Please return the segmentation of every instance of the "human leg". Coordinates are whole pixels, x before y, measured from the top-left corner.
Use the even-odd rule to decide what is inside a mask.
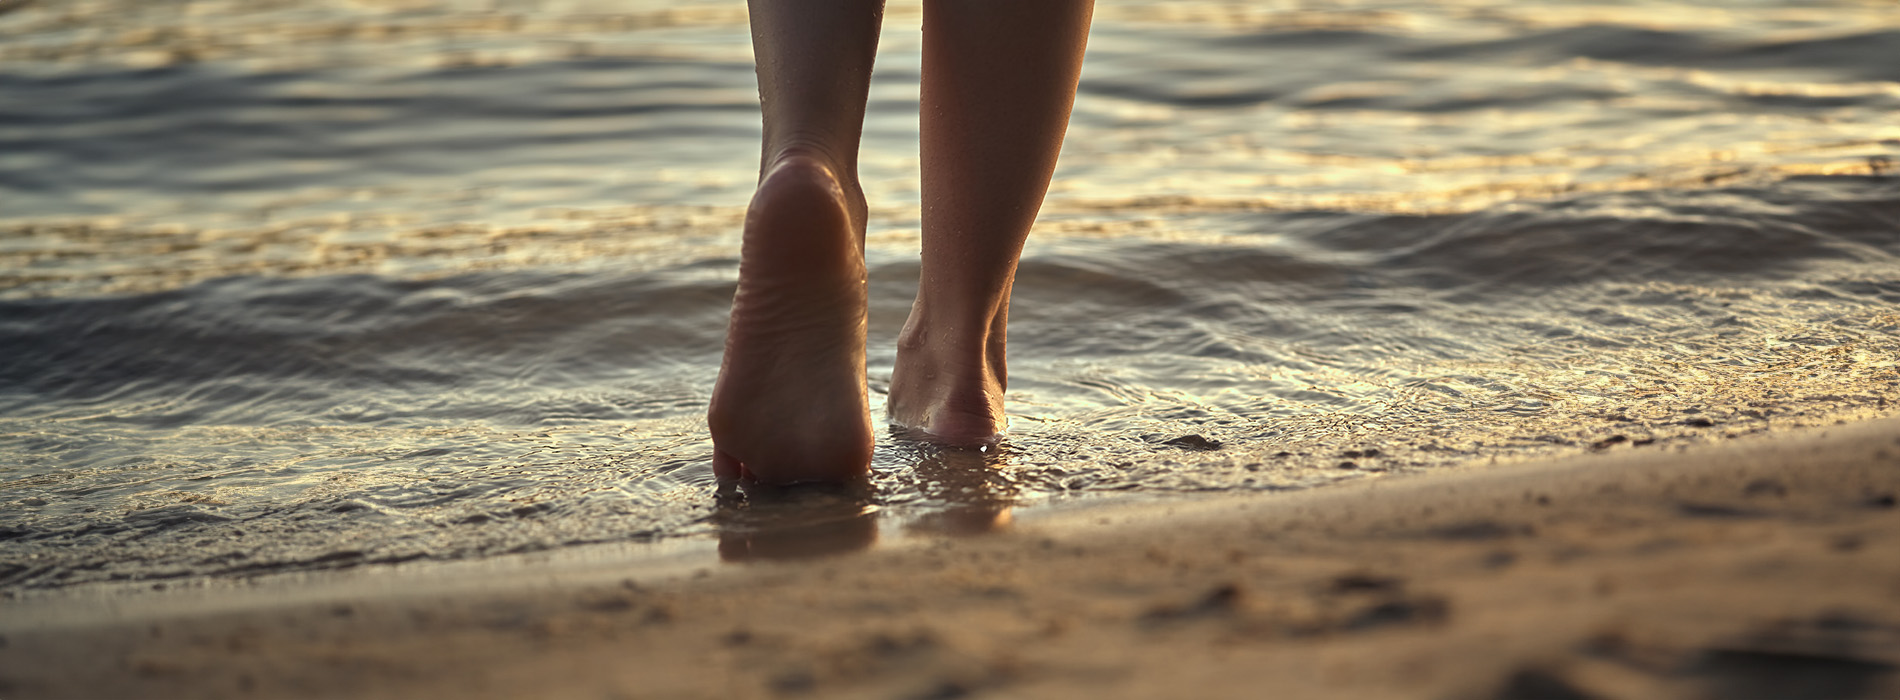
[[[866,272],[862,256],[866,206],[856,173],[857,154],[882,10],[882,0],[753,0],[749,5],[764,119],[760,183],[748,208],[743,232],[740,271],[721,368],[707,417],[715,447],[714,472],[724,480],[744,475],[774,483],[844,479],[867,470],[873,441],[865,389]]]
[[[1009,296],[1022,246],[1045,195],[1067,125],[1082,60],[1092,8],[1092,0],[927,0],[924,7],[923,84],[922,88],[923,256],[918,296],[900,337],[889,402],[891,421],[951,444],[980,444],[994,439],[1004,430],[1003,395],[1007,380],[1005,351]]]

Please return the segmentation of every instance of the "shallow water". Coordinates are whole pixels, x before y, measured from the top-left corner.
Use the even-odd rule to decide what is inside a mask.
[[[0,4],[0,502],[0,587],[253,573],[529,551],[589,542],[720,537],[732,559],[797,552],[816,530],[845,545],[870,544],[879,528],[961,533],[1004,527],[1013,509],[1099,496],[1294,488],[1466,461],[1612,449],[1886,412],[1900,385],[1900,122],[1900,16],[1888,3],[1102,2],[1059,176],[1023,262],[1012,310],[1011,439],[992,454],[944,452],[894,439],[880,441],[872,484],[857,493],[715,495],[702,416],[736,273],[736,231],[756,168],[757,110],[742,4],[677,2],[124,1]],[[873,200],[871,386],[881,391],[917,274],[916,7],[890,7],[866,131],[863,177]]]

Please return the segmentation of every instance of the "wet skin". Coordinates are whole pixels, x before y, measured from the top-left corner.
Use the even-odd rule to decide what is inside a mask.
[[[872,442],[865,388],[865,202],[856,175],[857,153],[882,7],[878,0],[755,0],[749,5],[764,115],[763,175],[746,217],[738,285],[721,372],[708,414],[720,479],[749,478],[772,483],[844,480],[867,472]],[[1006,337],[1009,297],[1022,247],[1046,193],[1074,98],[1092,7],[1090,0],[1041,0],[1027,3],[932,0],[925,3],[921,119],[923,261],[918,295],[899,339],[889,398],[889,420],[914,436],[958,447],[994,443],[1005,429]]]

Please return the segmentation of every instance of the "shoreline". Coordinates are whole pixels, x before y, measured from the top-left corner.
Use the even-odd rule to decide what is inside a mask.
[[[1058,510],[1018,520],[1002,531],[977,537],[919,536],[845,556],[720,567],[704,543],[634,559],[597,550],[567,559],[549,555],[264,580],[189,590],[95,589],[24,594],[0,603],[0,691],[9,697],[338,696],[774,697],[1151,696],[1190,686],[1203,696],[1276,693],[1297,697],[1784,697],[1791,691],[1860,698],[1900,691],[1900,523],[1900,418],[1653,449],[1618,448],[1546,462],[1484,465],[1363,480],[1316,489]]]

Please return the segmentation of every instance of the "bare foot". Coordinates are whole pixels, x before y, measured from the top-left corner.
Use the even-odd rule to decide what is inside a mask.
[[[899,338],[888,403],[890,421],[931,441],[953,446],[979,447],[1000,441],[1006,426],[1003,397],[1006,388],[1005,337],[1007,292],[1001,310],[970,313],[938,313],[921,297]],[[962,317],[963,323],[948,321],[945,317]]]
[[[818,158],[795,155],[780,158],[763,178],[746,214],[738,288],[733,305],[722,365],[707,418],[715,446],[714,471],[723,480],[747,477],[770,483],[844,480],[867,472],[873,441],[866,391],[865,353],[867,304],[866,273],[862,251],[864,208],[861,192]]]

